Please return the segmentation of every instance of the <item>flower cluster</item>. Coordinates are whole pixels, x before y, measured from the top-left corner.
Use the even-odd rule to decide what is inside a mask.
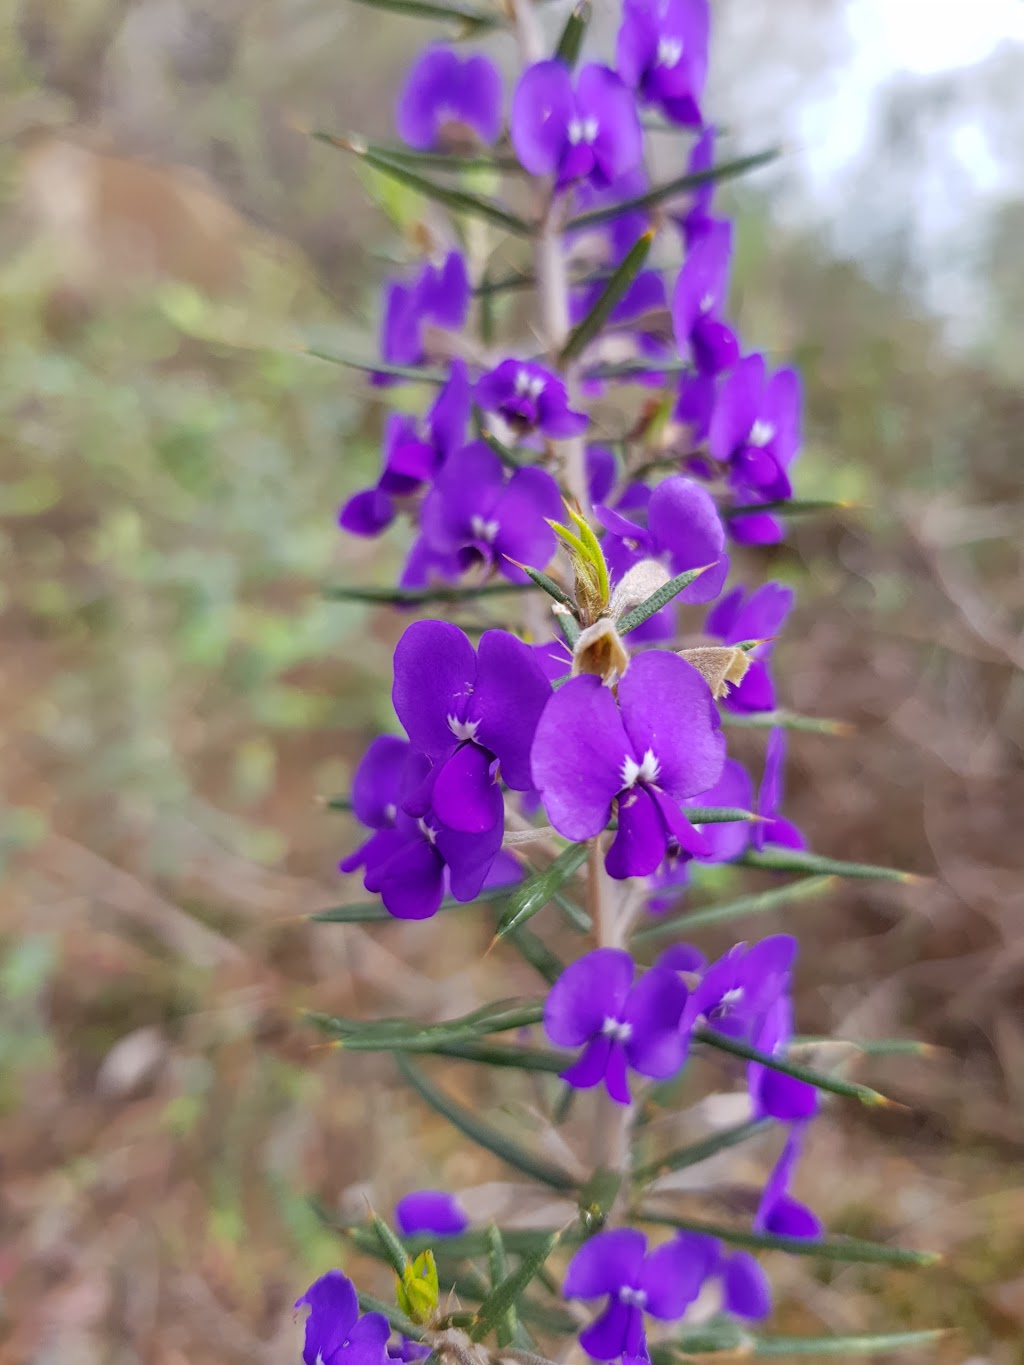
[[[385,422],[381,475],[340,509],[343,529],[369,538],[404,520],[411,530],[395,601],[452,603],[465,627],[429,618],[408,624],[394,650],[393,710],[405,734],[374,738],[355,773],[351,807],[369,836],[342,864],[400,920],[432,917],[446,896],[469,903],[490,887],[513,900],[498,929],[547,980],[547,999],[498,1024],[485,1014],[410,1034],[382,1024],[359,1045],[409,1050],[560,1074],[564,1092],[597,1090],[596,1130],[621,1129],[636,1143],[634,1094],[656,1106],[697,1049],[722,1054],[724,1085],[741,1085],[751,1130],[773,1129],[783,1149],[732,1251],[727,1229],[681,1230],[650,1250],[629,1183],[655,1167],[618,1156],[616,1194],[593,1223],[584,1209],[561,1292],[568,1300],[605,1301],[578,1337],[594,1360],[646,1361],[648,1330],[662,1336],[700,1305],[747,1324],[768,1316],[772,1294],[750,1247],[822,1235],[816,1216],[789,1191],[823,1080],[792,1061],[794,939],[785,933],[737,944],[712,961],[689,941],[672,942],[653,961],[637,950],[643,937],[669,937],[679,920],[653,919],[635,936],[638,909],[664,915],[711,863],[803,871],[805,837],[782,813],[787,735],[772,673],[774,644],[793,605],[793,590],[777,581],[748,586],[733,575],[780,538],[802,431],[799,376],[746,347],[728,313],[734,230],[715,204],[719,137],[703,113],[709,37],[709,0],[624,0],[612,66],[577,61],[585,6],[575,9],[555,54],[533,61],[537,36],[519,14],[526,65],[509,91],[489,57],[434,44],[416,61],[399,96],[397,126],[404,144],[377,166],[430,189],[416,167],[457,178],[435,185],[437,202],[456,210],[458,236],[424,221],[420,265],[386,286],[375,382],[436,386],[420,418],[408,402]],[[506,1347],[515,1336],[500,1283],[477,1315],[425,1312],[423,1339],[391,1343],[374,1313],[360,1318],[350,1283],[336,1271],[308,1290],[307,1358],[376,1365],[384,1358],[463,1360],[448,1331],[497,1329]],[[459,1202],[441,1190],[420,1190],[400,1201],[395,1214],[401,1237],[459,1238],[459,1255],[481,1245]],[[565,966],[524,923],[554,898],[597,941]],[[651,186],[644,135],[652,117],[689,140],[687,177],[668,186]],[[532,221],[477,193],[480,163],[535,192]],[[501,293],[536,282],[541,319],[496,341],[496,320],[515,318]],[[494,233],[496,224],[535,240],[533,260],[503,282]],[[762,758],[748,765],[728,750],[726,721],[763,734]],[[484,1145],[526,1174],[547,1169],[502,1136]],[[491,600],[524,604],[508,629],[497,627]],[[493,1285],[505,1261],[499,1230],[486,1241]],[[381,1241],[405,1291],[401,1243]],[[549,1048],[534,1049],[530,1026],[542,1021]],[[516,1045],[487,1038],[505,1027],[520,1029]],[[454,1119],[466,1133],[483,1131],[479,1117]],[[564,1193],[577,1175],[549,1182]]]

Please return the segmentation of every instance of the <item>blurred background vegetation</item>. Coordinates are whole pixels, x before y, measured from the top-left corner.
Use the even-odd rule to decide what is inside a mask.
[[[375,468],[382,410],[353,375],[297,353],[313,334],[370,350],[378,281],[410,246],[345,160],[296,131],[298,123],[389,134],[391,94],[426,29],[340,0],[0,0],[0,709],[0,1152],[0,1362],[272,1362],[298,1358],[290,1301],[341,1252],[310,1211],[306,1194],[357,1214],[365,1191],[382,1207],[424,1181],[477,1189],[478,1208],[501,1205],[502,1173],[437,1128],[371,1064],[337,1063],[297,1023],[300,1007],[449,1013],[495,993],[486,923],[334,930],[305,923],[308,912],[359,893],[333,870],[353,831],[323,800],[343,789],[368,734],[391,723],[386,669],[400,621],[321,596],[338,577],[387,582],[401,546],[341,543],[333,508]],[[808,445],[796,479],[801,495],[851,499],[858,511],[795,525],[790,541],[743,566],[799,583],[801,605],[778,656],[791,706],[851,722],[851,738],[794,735],[790,808],[822,852],[903,866],[934,877],[910,894],[863,885],[787,916],[803,941],[801,1028],[855,1038],[905,1032],[940,1046],[931,1059],[877,1062],[871,1079],[908,1106],[886,1115],[837,1110],[819,1125],[803,1191],[834,1228],[943,1250],[949,1266],[929,1275],[774,1264],[786,1325],[836,1331],[956,1323],[948,1361],[1024,1361],[1024,1086],[1024,912],[1021,510],[1024,448],[1024,145],[1021,41],[970,43],[909,70],[884,43],[914,33],[929,50],[945,19],[912,0],[886,0],[887,28],[876,0],[720,0],[713,107],[746,150],[782,137],[790,150],[777,167],[729,193],[741,229],[736,305],[745,338],[801,365],[808,387]]]

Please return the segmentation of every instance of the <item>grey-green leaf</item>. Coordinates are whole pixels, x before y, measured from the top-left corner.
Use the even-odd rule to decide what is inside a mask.
[[[655,235],[653,230],[645,233],[637,240],[605,283],[600,293],[587,313],[570,333],[561,354],[561,361],[564,365],[578,358],[590,343],[598,337],[614,310],[638,275],[649,253]]]
[[[636,1170],[634,1177],[637,1184],[643,1185],[655,1180],[666,1174],[684,1169],[707,1160],[719,1153],[746,1142],[771,1128],[774,1122],[770,1119],[746,1121],[713,1133],[703,1140],[673,1150]]]
[[[887,867],[836,860],[809,852],[769,845],[761,851],[749,850],[737,863],[741,865],[776,871],[798,872],[808,874],[864,879],[891,880],[906,884],[922,881],[919,875]]]
[[[510,899],[496,931],[495,941],[502,939],[524,924],[547,905],[583,864],[588,856],[588,844],[576,843],[563,850],[549,867],[531,877],[518,888]]]
[[[534,1251],[523,1255],[518,1266],[493,1288],[478,1309],[475,1323],[470,1333],[473,1341],[482,1341],[498,1324],[516,1302],[527,1287],[543,1268],[548,1258],[560,1241],[561,1234],[556,1232]]]
[[[618,621],[617,626],[620,635],[625,635],[642,624],[671,601],[711,566],[706,565],[694,569],[688,570],[672,578],[659,589]]]
[[[819,1089],[845,1097],[856,1099],[870,1107],[883,1107],[893,1105],[886,1097],[869,1087],[846,1081],[839,1077],[826,1074],[790,1061],[783,1057],[765,1053],[749,1045],[706,1028],[697,1028],[693,1033],[694,1039],[706,1045],[750,1062],[754,1062],[807,1083]]]
[[[555,57],[562,62],[570,69],[574,67],[578,59],[587,28],[590,21],[592,10],[590,0],[578,0],[567,19],[555,51]]]
[[[656,923],[649,924],[633,933],[631,939],[634,944],[687,934],[693,929],[746,916],[772,912],[795,902],[819,896],[836,885],[835,877],[817,877],[789,883],[785,886],[741,897],[721,904],[698,908],[669,918],[659,918]]]

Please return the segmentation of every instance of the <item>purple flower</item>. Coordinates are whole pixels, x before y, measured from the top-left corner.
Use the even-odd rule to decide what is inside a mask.
[[[797,454],[801,440],[800,425],[801,394],[799,377],[793,369],[781,369],[768,378],[763,356],[754,353],[738,361],[718,393],[708,435],[709,452],[713,458],[728,465],[730,481],[742,498],[752,503],[790,498],[792,492],[787,470]],[[729,527],[738,538],[753,542],[769,542],[782,534],[769,514],[752,514]]]
[[[514,561],[542,567],[552,559],[557,545],[548,519],[559,520],[563,506],[557,484],[545,471],[535,468],[519,468],[507,480],[499,457],[483,442],[470,443],[449,458],[422,505],[420,522],[423,539],[432,550],[455,556],[461,570],[479,566],[496,571],[512,581],[529,581]]]
[[[448,887],[458,900],[472,900],[495,873],[504,831],[500,808],[495,810],[493,826],[479,834],[462,833],[445,827],[427,805],[420,806],[415,817],[402,808],[422,791],[429,777],[430,761],[405,741],[389,735],[375,738],[358,767],[353,782],[353,806],[357,819],[376,832],[339,866],[344,873],[364,868],[364,887],[381,896],[386,909],[397,918],[420,919],[434,915]],[[505,867],[503,881],[510,880]]]
[[[779,633],[793,604],[794,590],[772,581],[747,594],[741,585],[728,592],[710,611],[705,623],[705,633],[727,645],[756,639],[769,640]],[[776,704],[774,687],[768,666],[772,650],[772,643],[767,643],[748,653],[749,667],[744,679],[729,692],[723,703],[728,709],[739,712],[773,711]]]
[[[790,970],[798,948],[797,940],[790,935],[773,935],[751,946],[741,942],[702,972],[700,981],[692,987],[683,1022],[686,1031],[703,1021],[710,1028],[729,1037],[751,1041],[757,1036],[765,1018],[778,999],[789,990]],[[667,949],[657,960],[657,965],[678,971],[693,972],[693,949],[683,943]]]
[[[427,324],[455,332],[464,326],[468,312],[471,294],[465,261],[459,252],[451,252],[439,268],[427,262],[412,284],[393,281],[387,288],[381,328],[380,345],[382,359],[389,364],[418,366],[427,360],[424,335]],[[377,375],[374,381],[380,386],[391,382],[387,375]]]
[[[793,1127],[778,1161],[769,1178],[753,1223],[754,1232],[776,1235],[817,1239],[823,1235],[822,1224],[810,1209],[789,1194],[789,1187],[800,1153],[805,1125],[801,1124]]]
[[[561,1047],[584,1047],[581,1057],[562,1074],[562,1078],[578,1089],[591,1088],[603,1080],[609,1095],[618,1102],[630,1103],[626,1067],[649,1077],[664,1078],[679,1071],[686,1054],[686,1039],[678,1027],[687,999],[687,988],[676,973],[652,967],[634,984],[634,962],[628,953],[621,949],[597,948],[568,966],[549,991],[544,1010],[544,1026],[550,1040]]]
[[[507,359],[478,379],[475,391],[476,402],[484,411],[496,413],[518,434],[537,430],[550,437],[557,439],[578,435],[587,427],[587,415],[570,410],[565,385],[554,374],[535,362]]]
[[[810,1084],[758,1063],[752,1063],[748,1068],[748,1083],[755,1114],[759,1117],[770,1117],[786,1123],[804,1122],[815,1115],[819,1103],[818,1091]],[[768,1008],[752,1040],[759,1050],[770,1055],[785,1054],[792,1037],[792,1005],[788,994],[780,993]]]
[[[605,502],[614,488],[618,475],[616,457],[610,448],[598,446],[588,446],[585,453],[585,465],[589,497],[592,504],[600,504]]]
[[[676,284],[672,302],[672,316],[676,338],[681,351],[690,353],[699,375],[714,375],[730,369],[735,363],[739,354],[739,344],[734,331],[722,318],[727,299],[732,246],[732,226],[730,222],[709,220],[707,227],[690,246]]]
[[[502,84],[500,74],[492,62],[482,55],[473,55],[464,59],[450,48],[434,45],[423,52],[409,72],[398,101],[397,122],[399,135],[409,146],[426,151],[449,145],[453,139],[462,141],[461,130],[468,127],[486,144],[495,143],[501,131]]]
[[[708,0],[626,0],[617,45],[617,68],[624,81],[647,102],[659,106],[666,118],[680,124],[698,126],[702,123],[699,102],[707,75],[709,21]]]
[[[421,1233],[431,1233],[438,1236],[458,1235],[469,1226],[469,1217],[455,1196],[445,1191],[431,1190],[419,1190],[404,1196],[395,1206],[395,1220],[402,1235],[411,1236]]]
[[[722,1285],[724,1306],[727,1312],[748,1320],[762,1320],[770,1316],[772,1305],[770,1284],[763,1268],[749,1252],[737,1251],[723,1258],[719,1269]]]
[[[315,1281],[295,1304],[295,1310],[305,1306],[311,1309],[306,1319],[303,1358],[305,1365],[384,1365],[390,1328],[383,1314],[369,1313],[360,1318],[356,1292],[350,1280],[339,1270],[331,1270]]]
[[[414,746],[434,765],[419,791],[404,802],[407,813],[421,817],[429,807],[445,827],[462,834],[480,834],[502,825],[503,803],[495,766],[500,765],[501,778],[512,790],[527,790],[532,786],[529,757],[536,724],[552,691],[529,647],[507,632],[492,629],[481,636],[478,652],[458,627],[439,621],[419,621],[407,628],[395,649],[393,699],[396,712]]]
[[[766,748],[764,773],[758,795],[756,811],[763,819],[753,827],[753,846],[760,851],[766,844],[774,844],[787,848],[800,850],[806,848],[806,840],[798,828],[778,814],[783,798],[783,777],[786,748],[786,735],[784,729],[776,728],[771,731]]]
[[[678,475],[664,480],[650,493],[645,526],[607,507],[596,508],[596,516],[609,533],[604,542],[606,558],[614,577],[620,578],[642,559],[659,559],[672,576],[700,566],[711,566],[676,597],[675,601],[683,603],[704,603],[716,597],[728,574],[729,560],[724,551],[725,533],[713,499],[708,492],[694,481]],[[670,638],[674,632],[674,613],[670,608],[662,610],[638,639]]]
[[[685,211],[678,220],[687,250],[691,248],[699,238],[716,220],[711,217],[710,210],[715,188],[714,180],[710,178],[689,191]],[[710,126],[705,128],[691,149],[687,165],[687,174],[694,175],[709,172],[713,166],[716,130]]]
[[[750,828],[747,822],[739,822],[696,826],[705,841],[706,851],[694,856],[707,863],[729,862],[743,855],[750,842]],[[719,806],[749,809],[754,795],[751,780],[742,763],[727,758],[720,780],[693,802],[705,806]],[[679,891],[688,883],[690,855],[681,850],[674,854],[670,848],[669,857],[649,881],[654,894],[648,899],[647,908],[653,913],[662,913],[678,901]]]
[[[559,60],[545,60],[531,66],[522,74],[513,97],[510,124],[511,141],[522,167],[535,176],[555,176],[559,188],[584,178],[599,186],[607,186],[640,164],[644,138],[632,96],[615,72],[594,63],[581,68],[575,84],[568,68]]]
[[[393,521],[398,512],[400,500],[411,496],[430,480],[455,448],[462,444],[471,406],[471,387],[465,363],[457,359],[452,364],[450,378],[441,390],[427,417],[427,437],[423,438],[414,419],[398,414],[389,415],[385,430],[383,468],[376,485],[355,494],[342,508],[339,517],[340,527],[353,534],[369,537],[377,536]]]
[[[396,1344],[389,1343],[387,1349],[387,1355],[389,1359],[399,1361],[404,1365],[411,1365],[415,1362],[427,1358],[431,1353],[431,1347],[425,1343],[415,1341],[403,1335]]]
[[[596,1360],[613,1360],[620,1356],[637,1356],[644,1350],[644,1313],[664,1321],[678,1320],[697,1296],[708,1272],[705,1248],[675,1238],[648,1254],[646,1238],[636,1229],[620,1228],[599,1233],[580,1246],[567,1270],[562,1292],[566,1298],[593,1299],[608,1296],[606,1305],[595,1321],[580,1334],[580,1345]]]
[[[678,655],[658,651],[634,657],[618,686],[618,706],[611,691],[592,675],[570,679],[549,700],[537,726],[531,756],[533,783],[540,792],[552,824],[566,839],[581,840],[595,836],[608,825],[613,800],[618,802],[618,831],[605,859],[610,876],[621,879],[650,875],[663,860],[671,840],[689,852],[705,852],[707,845],[684,816],[679,803],[708,790],[721,777],[726,750],[710,689],[700,674]]]

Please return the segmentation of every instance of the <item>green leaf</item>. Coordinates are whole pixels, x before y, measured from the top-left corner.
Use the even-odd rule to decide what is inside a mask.
[[[603,1226],[614,1206],[622,1185],[623,1172],[599,1167],[580,1191],[578,1201],[581,1222],[588,1231],[595,1231]]]
[[[855,1050],[866,1056],[906,1055],[925,1056],[937,1054],[943,1050],[935,1045],[920,1040],[891,1038],[860,1041],[798,1035],[791,1040],[791,1050],[806,1048],[824,1048],[835,1047]]]
[[[502,25],[503,21],[499,14],[466,6],[439,3],[435,0],[357,0],[368,7],[434,21],[449,21],[457,24],[469,34]]]
[[[395,1059],[400,1073],[428,1105],[444,1117],[465,1136],[501,1159],[514,1169],[554,1189],[564,1192],[572,1190],[576,1182],[565,1170],[544,1158],[528,1151],[512,1138],[493,1127],[473,1112],[463,1107],[433,1084],[403,1054],[397,1054]]]
[[[359,1020],[311,1013],[306,1016],[321,1031],[339,1039],[341,1047],[350,1051],[395,1051],[430,1052],[442,1045],[480,1040],[494,1033],[512,1031],[538,1023],[543,1019],[543,1005],[538,1003],[476,1013],[439,1024],[423,1026],[410,1019],[365,1022]]]
[[[692,365],[689,361],[681,359],[658,359],[660,360],[640,361],[634,360],[600,364],[586,370],[585,377],[589,379],[622,380],[640,379],[653,373],[675,376],[692,370]]]
[[[713,1133],[701,1141],[675,1149],[636,1170],[635,1179],[638,1184],[645,1184],[655,1180],[666,1174],[684,1169],[707,1160],[720,1152],[735,1147],[768,1130],[773,1122],[770,1118],[747,1121]]]
[[[705,565],[682,573],[671,579],[648,598],[630,611],[618,621],[617,626],[620,635],[624,635],[632,631],[661,609],[694,581],[711,566]]]
[[[364,359],[348,356],[316,346],[308,346],[303,349],[302,353],[311,357],[369,374],[379,374],[429,384],[439,385],[445,383],[449,377],[446,371],[419,367],[390,364],[382,361]]]
[[[489,153],[460,154],[456,152],[423,151],[399,144],[391,145],[368,143],[367,150],[377,156],[382,156],[390,161],[454,172],[471,171],[523,171],[521,163],[512,156],[501,156]],[[335,139],[328,135],[320,134],[318,140],[334,143]],[[338,139],[345,150],[345,139]]]
[[[555,51],[555,58],[565,64],[570,70],[576,65],[592,12],[591,0],[578,0],[567,20]]]
[[[474,293],[478,296],[490,296],[501,293],[532,289],[536,283],[536,277],[533,273],[516,272],[494,279],[485,279],[475,288]]]
[[[682,808],[688,820],[695,825],[744,822],[753,822],[761,818],[753,812],[741,808],[725,807],[700,807],[687,805]]]
[[[741,897],[729,902],[685,912],[670,918],[659,918],[656,922],[634,932],[631,937],[633,943],[652,941],[667,937],[677,937],[680,932],[688,933],[691,929],[728,921],[748,915],[773,912],[794,902],[815,897],[836,885],[835,877],[818,877],[790,883],[785,886]]]
[[[442,205],[452,212],[483,220],[519,236],[530,237],[532,229],[530,224],[495,201],[431,180],[405,161],[395,160],[383,154],[358,138],[340,137],[321,131],[313,132],[314,139],[350,152],[356,156],[365,164],[418,192],[431,201]]]
[[[411,1258],[396,1233],[385,1220],[375,1213],[371,1214],[371,1226],[387,1262],[398,1277],[402,1277]]]
[[[380,1313],[385,1317],[395,1331],[416,1341],[422,1340],[424,1330],[408,1318],[394,1305],[389,1304],[370,1295],[360,1292],[358,1298],[360,1309],[365,1313]]]
[[[732,178],[767,164],[778,156],[776,148],[723,163],[705,171],[688,173],[655,187],[632,199],[586,212],[569,221],[565,232],[576,232],[602,225],[621,215],[652,208],[677,195],[706,184]],[[651,368],[664,368],[652,364]]]
[[[805,716],[782,710],[765,712],[749,712],[745,713],[726,711],[722,712],[722,718],[725,723],[733,726],[752,728],[781,728],[789,730],[835,735],[848,735],[854,732],[854,727],[847,722],[833,719]]]
[[[488,1247],[488,1264],[491,1290],[495,1289],[509,1276],[509,1263],[500,1229],[492,1223],[487,1229]],[[499,1347],[511,1346],[515,1336],[517,1322],[515,1301],[512,1301],[495,1322],[495,1335]]]
[[[842,1096],[856,1099],[870,1107],[892,1107],[893,1103],[880,1093],[868,1087],[819,1072],[775,1055],[765,1053],[744,1043],[717,1033],[711,1029],[697,1028],[692,1035],[696,1040],[716,1049],[764,1066],[803,1081],[819,1089]]]
[[[479,437],[498,457],[506,466],[512,469],[517,469],[529,466],[531,462],[529,459],[518,456],[515,451],[507,446],[482,425],[479,430]],[[516,561],[512,561],[520,567],[525,568]]]
[[[519,565],[534,583],[541,588],[557,602],[575,612],[575,605],[573,600],[557,582],[544,573],[525,565]]]
[[[885,1334],[810,1338],[798,1337],[758,1337],[754,1339],[753,1354],[759,1357],[777,1357],[825,1355],[854,1355],[867,1356],[887,1354],[892,1351],[929,1345],[947,1338],[950,1334],[946,1328]]]
[[[440,584],[422,589],[407,589],[384,587],[339,585],[325,588],[323,595],[330,600],[350,601],[408,606],[469,601],[480,598],[518,593],[531,590],[529,585],[506,582],[499,582],[472,587],[447,586]]]
[[[840,511],[857,510],[858,504],[841,501],[788,499],[782,499],[758,504],[747,504],[724,507],[720,510],[722,517],[727,519],[750,514],[766,513],[788,515],[795,515],[815,513],[827,511]]]
[[[378,900],[334,907],[313,914],[309,917],[313,922],[326,923],[402,923],[387,911]],[[439,911],[467,910],[479,905],[506,900],[517,887],[510,885],[493,888],[480,892],[474,900],[465,902],[449,897],[440,902]]]
[[[467,1043],[441,1044],[429,1049],[416,1049],[447,1057],[477,1062],[485,1065],[540,1073],[559,1074],[567,1069],[575,1059],[572,1053],[512,1045],[465,1042]]]
[[[581,933],[590,933],[594,927],[589,913],[560,891],[555,894],[553,898],[555,904],[559,907],[566,922]]]
[[[581,633],[579,625],[575,617],[567,612],[560,612],[555,614],[557,623],[570,650],[574,650]]]
[[[918,875],[895,869],[874,865],[840,861],[803,851],[770,846],[759,852],[750,849],[735,864],[775,871],[785,871],[850,878],[891,880],[906,884],[916,883],[925,879]]]
[[[578,843],[565,848],[549,867],[537,873],[519,886],[513,894],[497,928],[495,942],[507,936],[520,927],[546,906],[584,863],[588,855],[588,844]]]
[[[338,796],[330,798],[325,802],[328,809],[344,812],[350,812],[354,809],[351,797],[347,796]]]
[[[543,1268],[548,1258],[561,1240],[561,1232],[556,1232],[534,1251],[523,1256],[518,1266],[495,1286],[484,1300],[477,1312],[475,1324],[469,1334],[474,1341],[480,1342],[494,1329],[520,1297],[525,1289]]]
[[[639,1221],[712,1236],[730,1244],[753,1250],[779,1250],[792,1254],[845,1263],[881,1264],[925,1268],[940,1264],[945,1258],[939,1253],[912,1250],[855,1238],[816,1239],[780,1236],[766,1233],[755,1233],[725,1225],[697,1220],[640,1208],[633,1213]]]
[[[550,986],[557,980],[565,969],[565,965],[540,937],[527,927],[523,926],[512,931],[508,938],[526,962],[535,969]]]
[[[578,358],[592,341],[598,337],[617,305],[622,299],[640,271],[649,253],[655,234],[653,230],[648,230],[636,241],[607,281],[591,308],[571,332],[561,353],[561,364],[567,364]]]

